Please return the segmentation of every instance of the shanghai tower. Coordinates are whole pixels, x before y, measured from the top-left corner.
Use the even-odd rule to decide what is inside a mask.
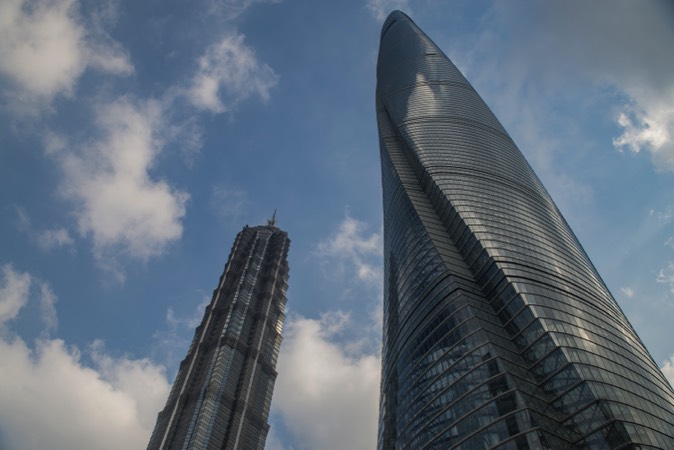
[[[165,408],[160,412],[147,449],[264,449],[269,426],[267,422],[276,375],[275,367],[280,347],[285,310],[288,275],[287,255],[290,242],[287,233],[276,227],[272,218],[266,226],[246,227],[237,235],[225,268],[210,303],[206,308],[203,321],[197,328],[186,358],[182,361]]]
[[[543,185],[493,113],[444,53],[404,14],[396,10],[386,20],[382,29],[377,71],[376,103],[381,155],[384,219],[384,315],[378,448],[383,449],[674,449],[674,392],[621,310]]]

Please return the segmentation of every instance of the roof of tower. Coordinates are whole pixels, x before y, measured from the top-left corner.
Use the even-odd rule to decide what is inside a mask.
[[[407,20],[412,21],[410,17],[406,14],[399,10],[393,10],[389,15],[383,24],[380,38],[382,38],[388,30],[394,23],[398,21]]]

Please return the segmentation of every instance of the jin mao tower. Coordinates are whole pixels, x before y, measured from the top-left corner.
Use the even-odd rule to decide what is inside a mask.
[[[237,236],[223,273],[210,303],[206,308],[203,321],[197,328],[186,358],[182,362],[165,407],[159,415],[147,449],[263,449],[269,427],[267,422],[276,374],[275,368],[281,342],[281,335],[285,312],[288,271],[287,255],[290,242],[287,233],[276,227],[273,218],[267,226],[245,227]]]
[[[385,264],[383,352],[378,448],[383,449],[591,449],[674,448],[674,392],[617,304],[554,203],[504,128],[452,62],[405,14],[395,10],[383,24],[377,70],[376,104],[381,154],[384,215],[384,250]]]

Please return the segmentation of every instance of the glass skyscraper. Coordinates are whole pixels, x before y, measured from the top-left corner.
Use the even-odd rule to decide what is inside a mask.
[[[506,131],[469,83],[445,55],[404,13],[392,12],[383,25],[377,71],[376,101],[381,153],[384,214],[385,269],[383,354],[378,445],[379,449],[674,449],[674,392],[615,301],[557,207]]]
[[[275,368],[280,347],[285,310],[288,275],[287,255],[290,242],[286,233],[275,226],[273,218],[267,226],[245,227],[237,236],[222,276],[204,315],[203,321],[197,328],[186,358],[182,362],[164,410],[160,413],[147,449],[264,449],[269,426],[267,422],[276,374]]]

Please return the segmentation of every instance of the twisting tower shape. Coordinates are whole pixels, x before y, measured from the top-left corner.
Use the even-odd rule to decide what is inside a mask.
[[[160,414],[147,449],[263,449],[269,427],[267,422],[276,374],[275,368],[281,341],[281,334],[285,313],[288,272],[287,255],[290,242],[285,232],[274,226],[273,218],[267,226],[245,227],[237,236],[223,274],[204,315],[203,321],[197,328],[187,356],[182,362],[164,410]]]
[[[381,151],[384,214],[385,296],[382,375],[378,447],[382,449],[616,449],[653,448],[674,449],[674,392],[620,309],[538,178],[489,108],[446,56],[405,14],[395,10],[383,23],[377,72],[376,102]]]

